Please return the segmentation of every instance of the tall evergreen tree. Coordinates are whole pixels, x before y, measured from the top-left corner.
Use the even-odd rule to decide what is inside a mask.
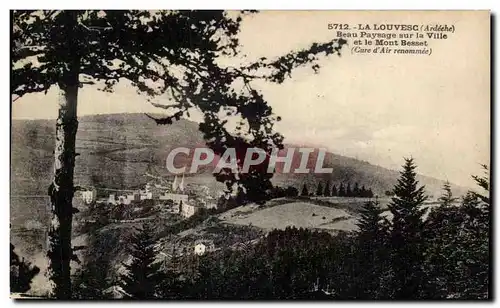
[[[356,197],[361,197],[360,192],[359,186],[357,182],[356,181],[353,189],[353,196]]]
[[[316,192],[316,196],[322,196],[324,191],[323,192],[323,187],[321,183],[322,182],[319,182],[317,188]]]
[[[368,198],[373,198],[374,196],[374,194],[371,188],[369,188],[366,195],[367,195]]]
[[[367,191],[364,185],[363,185],[360,190],[360,196],[363,197],[367,197]]]
[[[427,197],[424,190],[424,186],[418,187],[418,182],[416,179],[416,166],[412,158],[405,159],[405,163],[401,172],[397,183],[394,188],[395,195],[392,199],[389,205],[389,209],[393,216],[392,222],[391,243],[391,261],[394,273],[395,274],[393,287],[395,299],[414,299],[421,297],[422,286],[424,282],[423,261],[424,246],[423,229],[423,215],[425,211],[422,206]]]
[[[351,188],[351,187],[350,183],[348,183],[345,190],[345,195],[348,197],[352,197],[353,195]]]
[[[326,180],[328,181],[326,182],[323,195],[326,197],[330,197],[332,195],[331,192],[330,187],[331,185],[330,180]]]
[[[449,182],[450,181],[446,181],[443,186],[443,191],[442,195],[438,198],[438,200],[443,207],[448,207],[452,205],[456,200],[456,198],[454,198],[451,190],[451,186]]]
[[[338,193],[336,185],[333,185],[332,190],[331,196],[338,196]]]
[[[302,189],[301,196],[309,196],[309,192],[306,184],[304,184]]]
[[[346,194],[343,183],[341,183],[339,187],[338,196],[341,197],[345,197],[346,195]]]
[[[112,269],[112,261],[115,256],[111,248],[119,245],[120,238],[113,233],[101,232],[101,228],[90,225],[88,231],[86,232],[87,236],[86,245],[83,250],[82,259],[82,263],[80,267],[72,277],[72,295],[74,299],[90,300],[89,299],[95,300],[112,299],[112,295],[108,292],[113,286],[111,277],[114,272]]]
[[[120,276],[120,286],[126,294],[124,297],[134,299],[152,299],[157,298],[159,290],[158,289],[161,282],[166,278],[161,268],[161,263],[155,263],[155,258],[156,254],[154,249],[155,241],[153,235],[154,230],[151,225],[146,225],[141,229],[137,228],[130,241],[130,251],[132,259],[130,264],[124,264],[126,272]]]
[[[445,184],[440,206],[432,209],[426,221],[426,237],[428,241],[426,252],[426,270],[429,276],[426,292],[428,298],[485,299],[490,297],[490,273],[489,268],[490,248],[490,208],[489,197],[483,194],[471,191],[462,198],[460,206],[449,206],[454,202],[454,198],[449,187]],[[479,186],[489,193],[489,177],[474,177]]]
[[[84,262],[82,266],[72,278],[74,283],[72,285],[73,289],[72,293],[74,299],[90,300],[94,300],[112,299],[111,295],[106,292],[112,285],[108,276],[108,270],[110,266],[109,262],[105,262],[104,260],[98,260],[101,262]]]
[[[384,218],[378,201],[374,202],[370,201],[365,203],[363,207],[360,211],[359,219],[357,224],[358,228],[356,261],[358,266],[357,271],[354,276],[356,280],[356,299],[370,299],[385,298],[380,289],[380,280],[387,262],[386,253],[387,251],[384,246],[388,231],[387,226],[383,224]]]
[[[247,194],[244,189],[243,187],[239,186],[237,189],[236,199],[236,203],[239,205],[244,205],[248,203],[248,198]]]
[[[56,284],[52,295],[60,299],[71,299],[70,261],[73,257],[71,242],[74,188],[74,171],[77,154],[75,146],[78,124],[77,112],[78,92],[83,85],[112,93],[115,84],[126,82],[150,98],[162,95],[173,104],[153,104],[171,112],[171,116],[154,120],[158,124],[167,125],[189,113],[193,109],[200,111],[204,117],[198,128],[209,141],[207,145],[219,155],[230,147],[259,146],[270,155],[274,147],[282,148],[283,136],[273,131],[273,124],[278,120],[262,94],[252,87],[255,80],[282,83],[297,67],[309,65],[317,71],[320,55],[339,54],[346,40],[334,39],[324,43],[315,43],[305,49],[289,53],[273,59],[261,58],[256,62],[233,66],[220,65],[219,58],[232,58],[238,60],[243,57],[238,36],[243,18],[251,12],[245,11],[233,16],[223,11],[177,11],[157,10],[153,11],[97,10],[50,10],[28,11],[16,10],[12,13],[11,68],[11,93],[18,98],[26,94],[38,92],[46,93],[55,85],[59,91],[58,116],[56,123],[54,157],[54,176],[48,191],[51,201],[52,218],[49,233],[49,278]],[[264,171],[236,174],[218,174],[217,180],[230,184],[238,182],[246,187],[248,195],[260,202],[267,197],[266,191],[272,187],[271,174]],[[248,124],[248,130],[242,127],[235,133],[229,133],[219,115],[222,111]]]

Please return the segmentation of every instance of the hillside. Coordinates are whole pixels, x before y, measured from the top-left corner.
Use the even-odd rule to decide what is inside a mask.
[[[172,148],[180,146],[191,148],[204,145],[203,137],[198,130],[198,124],[187,120],[181,120],[169,126],[159,126],[143,114],[111,114],[81,117],[77,137],[77,152],[81,154],[76,160],[75,184],[124,189],[137,187],[144,184],[148,179],[146,173],[168,176],[165,166],[166,156]],[[55,120],[12,120],[11,163],[11,220],[16,226],[34,218],[45,220],[48,203],[47,197],[34,198],[14,197],[20,195],[45,195],[50,182],[52,170],[55,124]],[[333,168],[333,174],[276,174],[272,181],[279,185],[290,185],[300,188],[306,182],[313,191],[319,181],[329,180],[334,184],[347,183],[363,185],[372,188],[375,193],[381,195],[396,183],[398,172],[390,170],[361,161],[327,152],[324,166]],[[194,175],[186,174],[186,183],[202,183],[214,190],[220,190],[221,184],[215,181],[211,173],[213,166],[208,166]],[[439,194],[443,181],[421,175],[420,180],[431,196]],[[191,158],[178,155],[175,165],[189,164]],[[299,165],[300,157],[298,153],[294,156],[292,170]],[[459,194],[465,190],[455,186],[454,190]],[[309,166],[313,166],[314,155],[311,155]]]

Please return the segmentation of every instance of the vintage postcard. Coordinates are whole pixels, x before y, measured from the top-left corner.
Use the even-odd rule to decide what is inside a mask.
[[[37,11],[11,11],[11,84],[10,287],[12,298],[103,300],[387,300],[490,299],[490,110],[491,14],[487,11],[208,11],[41,10]]]

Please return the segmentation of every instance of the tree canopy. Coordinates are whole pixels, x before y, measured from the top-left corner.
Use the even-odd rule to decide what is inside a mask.
[[[204,134],[208,146],[218,154],[230,147],[242,148],[259,147],[270,153],[272,148],[282,146],[283,136],[273,131],[273,123],[279,119],[260,92],[252,87],[252,81],[257,80],[280,83],[290,76],[294,68],[308,64],[316,71],[320,68],[318,62],[321,55],[339,54],[346,41],[336,39],[322,43],[315,43],[305,49],[291,52],[273,59],[261,58],[257,61],[235,66],[223,65],[221,59],[242,59],[238,36],[243,18],[256,12],[197,11],[17,11],[13,11],[12,93],[21,96],[27,93],[45,91],[54,85],[62,86],[71,70],[79,75],[79,84],[94,84],[104,91],[111,91],[118,82],[128,82],[149,98],[160,96],[170,103],[154,105],[169,111],[168,116],[154,120],[159,124],[169,124],[183,116],[189,116],[192,109],[203,112],[203,120],[199,128]],[[256,192],[253,197],[261,194],[270,188],[270,174],[260,172],[235,175],[223,169],[217,180],[227,182],[230,188],[237,179]],[[227,120],[221,120],[221,114],[241,118],[235,132],[226,128]]]

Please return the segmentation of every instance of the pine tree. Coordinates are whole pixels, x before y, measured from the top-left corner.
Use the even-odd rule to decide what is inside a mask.
[[[336,185],[333,185],[332,190],[331,196],[338,196],[338,193]]]
[[[442,204],[440,205],[444,207],[448,207],[451,206],[456,200],[456,198],[454,198],[451,190],[451,186],[449,182],[450,181],[446,181],[443,186],[443,193],[438,199],[438,201]]]
[[[155,299],[158,295],[158,287],[165,278],[164,274],[161,270],[161,263],[155,263],[155,258],[156,254],[154,248],[155,242],[153,236],[153,229],[151,225],[146,225],[141,229],[137,228],[130,241],[130,251],[132,259],[130,264],[124,264],[126,272],[120,276],[120,287],[124,290],[126,298],[137,299]]]
[[[301,196],[309,196],[309,192],[307,188],[307,185],[305,184],[304,183],[303,188],[301,194]]]
[[[470,191],[462,198],[460,206],[450,206],[454,201],[450,188],[445,184],[440,206],[431,210],[426,222],[426,237],[428,241],[426,252],[426,269],[429,277],[426,291],[429,298],[486,299],[491,297],[489,281],[490,273],[489,268],[490,248],[490,208],[489,197],[476,192]],[[489,192],[489,177],[481,177],[474,177],[478,186]]]
[[[111,299],[111,295],[105,292],[112,286],[108,276],[109,262],[104,262],[104,260],[99,260],[99,262],[85,262],[73,277],[73,289],[72,294],[74,299],[91,300],[96,300]]]
[[[326,197],[330,197],[332,195],[331,192],[330,187],[331,185],[330,180],[326,180],[328,181],[326,182],[323,195]]]
[[[357,259],[357,272],[355,276],[356,281],[356,299],[371,299],[384,298],[384,294],[379,290],[381,276],[387,262],[386,257],[386,250],[384,245],[387,235],[387,227],[383,224],[384,218],[378,201],[374,202],[370,201],[365,203],[361,210],[358,222],[357,251],[356,255]]]
[[[248,197],[243,187],[239,186],[237,189],[236,199],[236,203],[239,205],[244,205],[248,203]]]
[[[457,256],[458,246],[456,243],[457,234],[459,234],[463,221],[464,216],[459,209],[450,207],[454,199],[448,181],[443,186],[443,191],[442,196],[438,199],[441,206],[431,209],[425,224],[425,237],[427,241],[426,249],[425,268],[428,278],[427,285],[425,289],[426,298],[431,299],[442,299],[451,294],[456,294],[458,288],[455,287],[457,280],[454,276],[459,261],[453,256]]]
[[[319,182],[317,187],[316,196],[322,196],[323,194],[323,187],[321,183],[322,182]]]
[[[360,191],[360,193],[361,197],[366,198],[367,196],[367,191],[364,185],[363,185]]]
[[[350,183],[348,183],[346,188],[345,195],[348,197],[352,197],[353,195],[351,188]]]
[[[346,195],[346,193],[342,182],[339,187],[338,196],[341,197],[345,197]]]
[[[374,194],[371,188],[369,189],[368,190],[366,194],[367,197],[369,198],[373,198],[374,196]]]
[[[110,233],[100,232],[102,230],[99,227],[91,226],[87,233],[86,245],[82,255],[82,263],[80,267],[72,277],[72,295],[74,299],[91,300],[96,300],[111,299],[112,295],[107,292],[114,286],[111,282],[112,266],[112,260],[115,256],[111,247],[116,247],[119,243],[119,238],[114,236]]]
[[[364,205],[360,211],[357,225],[359,229],[358,234],[358,238],[362,240],[363,242],[368,244],[377,242],[381,240],[383,235],[381,227],[381,223],[383,220],[382,211],[380,207],[380,203],[377,201],[367,201]]]
[[[356,181],[354,187],[353,192],[353,196],[356,197],[361,197],[360,192],[359,186],[357,182]]]
[[[11,93],[18,98],[30,93],[46,93],[55,85],[59,91],[58,114],[55,131],[54,176],[48,190],[51,201],[51,224],[49,232],[49,278],[55,285],[53,296],[59,299],[71,299],[70,261],[73,257],[71,238],[73,214],[74,173],[77,154],[75,149],[78,125],[77,106],[79,90],[83,85],[111,93],[118,83],[127,82],[149,98],[161,96],[174,104],[154,104],[157,108],[167,109],[171,115],[158,119],[150,116],[158,125],[168,125],[186,115],[194,108],[202,112],[204,118],[198,127],[208,141],[207,145],[219,155],[227,148],[252,144],[267,145],[261,148],[270,155],[274,146],[281,148],[283,137],[273,130],[273,124],[280,119],[274,115],[263,95],[252,87],[256,79],[280,84],[298,67],[309,65],[316,71],[319,67],[319,55],[339,54],[346,40],[334,39],[324,43],[315,43],[307,48],[282,55],[274,59],[260,58],[257,62],[228,67],[220,64],[219,58],[232,58],[238,60],[242,57],[238,35],[244,16],[254,12],[244,11],[234,17],[224,11],[177,11],[157,10],[153,11],[97,10],[57,10],[31,11],[14,10],[10,13],[12,18],[11,63]],[[266,198],[264,192],[271,188],[272,173],[253,172],[242,174],[218,174],[217,180],[231,184],[237,181],[246,187],[249,197]],[[219,111],[225,111],[249,123],[249,130],[241,128],[235,133],[228,132],[220,118]],[[236,90],[234,84],[243,84]]]
[[[404,165],[397,183],[394,188],[395,195],[392,199],[389,205],[389,211],[393,214],[391,238],[392,267],[395,274],[394,281],[394,298],[407,300],[421,297],[422,286],[424,282],[422,264],[424,248],[423,229],[423,215],[425,211],[422,206],[427,197],[424,191],[424,186],[418,187],[418,182],[416,179],[415,165],[412,158],[406,159]]]

